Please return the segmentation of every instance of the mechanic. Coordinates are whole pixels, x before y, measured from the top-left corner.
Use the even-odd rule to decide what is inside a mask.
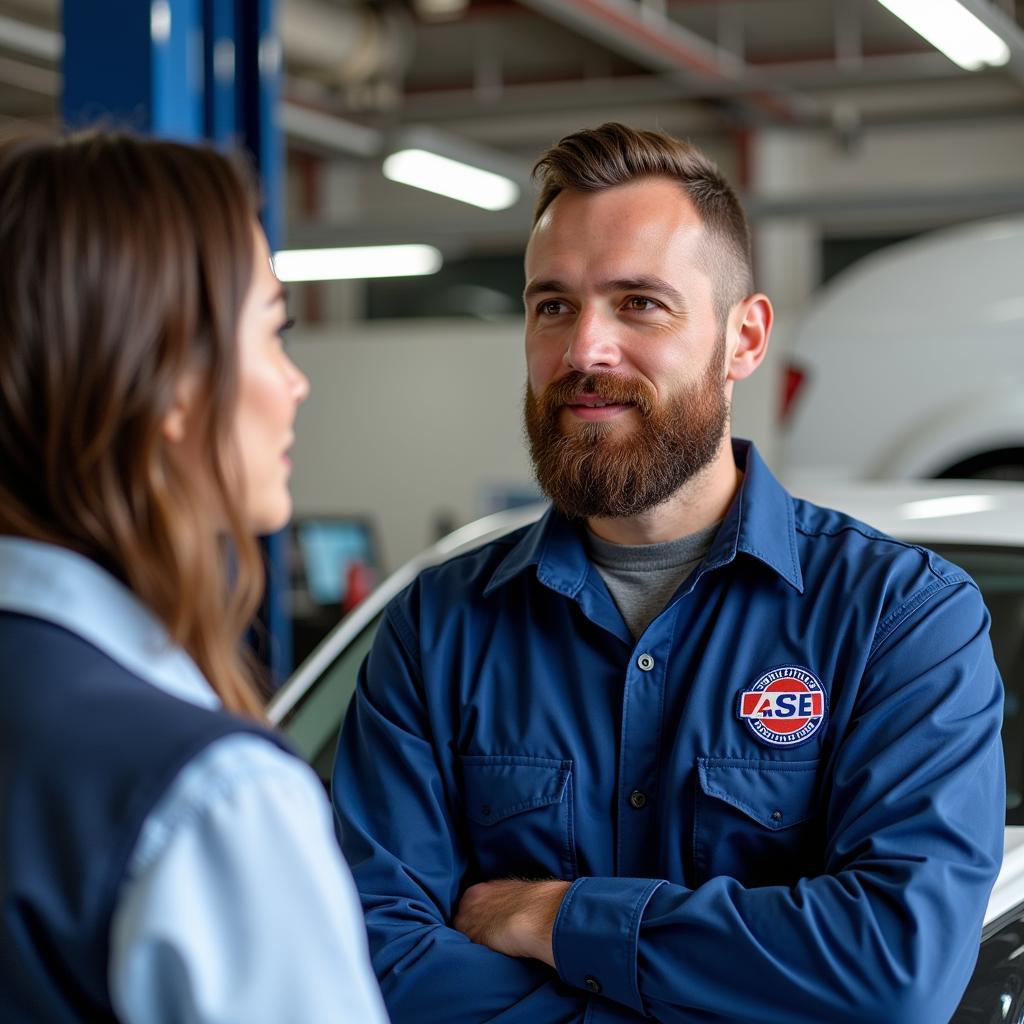
[[[715,166],[693,146],[665,135],[609,124],[566,137],[537,163],[540,193],[526,260],[526,427],[537,478],[554,506],[538,523],[423,572],[387,609],[344,727],[334,774],[334,797],[368,923],[372,954],[393,1022],[573,1022],[937,1022],[950,1018],[973,970],[985,906],[1001,858],[1005,797],[1000,734],[1002,689],[988,637],[988,616],[973,580],[942,558],[787,494],[748,442],[732,441],[729,416],[733,387],[764,359],[773,317],[769,298],[753,290],[748,224],[736,196]]]

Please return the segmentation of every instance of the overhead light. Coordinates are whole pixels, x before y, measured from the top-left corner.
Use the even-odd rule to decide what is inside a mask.
[[[973,514],[991,510],[996,507],[996,501],[991,495],[977,494],[963,494],[909,502],[900,506],[898,513],[904,520],[936,518]]]
[[[514,205],[532,180],[529,164],[506,152],[427,125],[405,125],[390,135],[385,153],[389,154],[383,164],[383,174],[389,179],[432,192],[491,211],[504,210]]]
[[[376,278],[429,275],[438,271],[443,263],[441,253],[430,245],[400,245],[292,250],[283,250],[274,254],[273,263],[276,276],[283,282]]]
[[[383,174],[391,180],[429,191],[492,211],[507,209],[519,199],[519,186],[509,178],[423,149],[412,148],[398,151],[387,157],[383,165]]]
[[[878,0],[881,4],[962,68],[974,71],[986,66],[1001,66],[1009,61],[1011,54],[1008,44],[957,0]]]

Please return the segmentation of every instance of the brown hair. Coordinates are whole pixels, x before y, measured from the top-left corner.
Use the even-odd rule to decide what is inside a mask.
[[[24,137],[0,143],[0,531],[67,547],[99,563],[123,581],[166,626],[171,637],[192,656],[228,709],[257,717],[263,713],[250,660],[242,652],[241,638],[262,592],[262,565],[255,541],[246,530],[237,495],[231,434],[238,374],[235,330],[252,269],[256,196],[245,168],[211,149],[108,132],[90,132],[61,139]],[[202,433],[203,466],[184,468],[170,453],[161,430],[187,372],[198,382],[190,411]],[[223,523],[214,523],[208,489],[195,481],[211,480]]]
[[[723,325],[731,307],[753,291],[750,231],[747,218],[736,194],[714,162],[692,144],[661,132],[636,130],[612,121],[596,128],[581,130],[565,137],[538,160],[532,172],[541,185],[534,216],[534,225],[562,190],[598,191],[650,177],[667,177],[680,184],[703,222],[709,242],[704,248],[704,259],[716,282],[715,297],[717,317]]]

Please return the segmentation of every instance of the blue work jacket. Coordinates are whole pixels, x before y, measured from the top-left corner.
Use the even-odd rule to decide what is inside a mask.
[[[374,962],[393,1021],[539,1023],[612,1021],[941,1024],[952,1014],[975,963],[984,908],[1001,858],[1005,795],[1000,734],[1002,689],[988,637],[988,616],[976,586],[964,572],[930,552],[885,536],[846,516],[790,497],[746,443],[733,446],[745,479],[703,563],[635,641],[586,553],[579,527],[552,511],[535,525],[426,571],[388,607],[339,741],[333,795],[367,919]],[[450,926],[461,894],[473,882],[509,876],[572,880],[553,929],[556,970],[474,944]]]

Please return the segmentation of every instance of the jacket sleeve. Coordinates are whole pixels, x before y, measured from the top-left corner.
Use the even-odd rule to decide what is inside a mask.
[[[824,873],[788,887],[747,888],[731,877],[719,876],[693,890],[665,882],[617,878],[582,878],[568,890],[555,925],[554,950],[560,977],[577,988],[600,985],[603,996],[664,1023],[716,1019],[785,1024],[863,1022],[929,1024],[950,1019],[976,961],[984,909],[1001,860],[1006,796],[1000,738],[1002,688],[988,638],[988,614],[973,584],[945,580],[882,623],[869,656],[852,717],[831,757],[831,790],[827,799]]]
[[[356,892],[338,850],[330,812],[318,779],[308,767],[260,737],[235,733],[212,743],[185,767],[144,822],[120,889],[110,929],[109,991],[118,1019],[126,1024],[215,1024],[221,1022],[316,1024],[334,1020],[386,1024],[386,1013],[372,974]]]
[[[393,1024],[467,1024],[491,1020],[500,1024],[556,1024],[582,1021],[586,1000],[545,965],[531,960],[511,958],[475,943],[451,927],[467,867],[466,844],[450,800],[456,781],[446,738],[432,735],[423,700],[416,638],[401,612],[394,604],[385,615],[372,650],[363,667],[343,729],[333,773],[333,796],[346,850],[366,916],[372,958]]]

